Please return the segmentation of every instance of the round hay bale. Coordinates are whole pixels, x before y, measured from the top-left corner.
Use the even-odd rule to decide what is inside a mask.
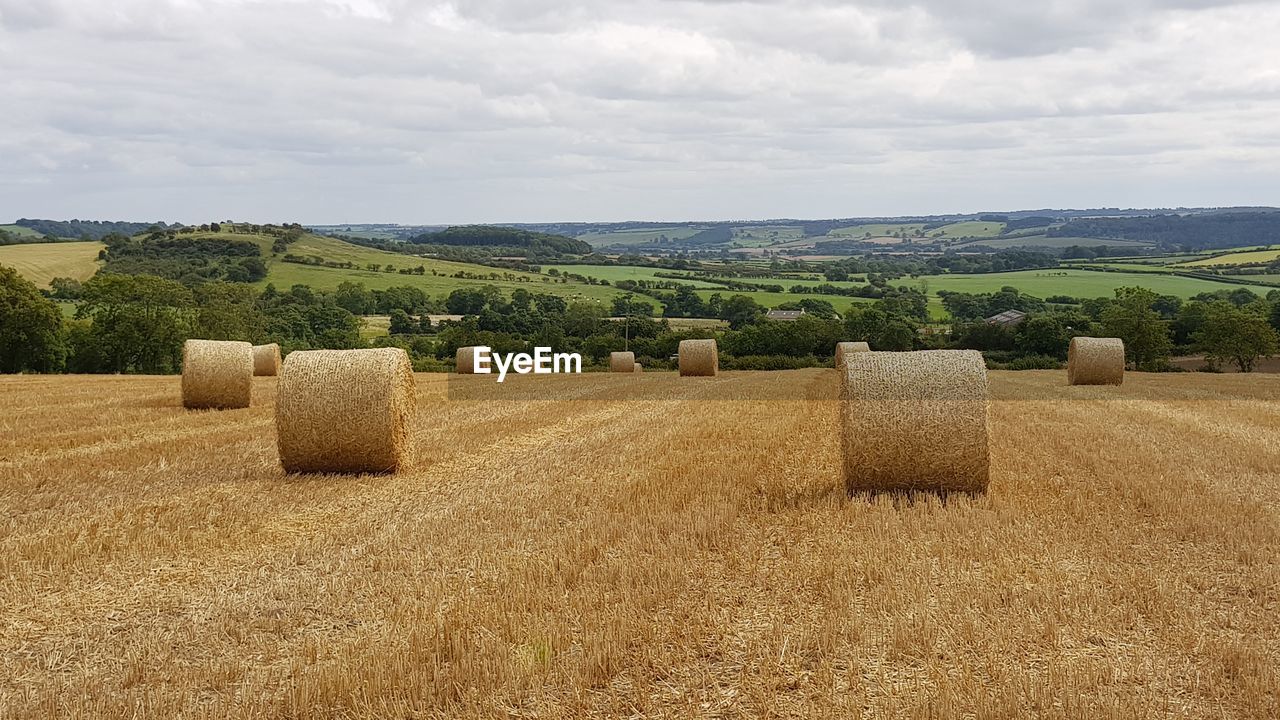
[[[1120,385],[1123,381],[1125,366],[1125,350],[1123,340],[1116,338],[1073,337],[1070,343],[1068,357],[1068,381],[1070,385]]]
[[[411,448],[410,427],[416,404],[414,377],[407,352],[397,348],[303,351],[291,353],[283,364],[278,386],[275,420],[281,464],[287,472],[390,472],[407,462]]]
[[[846,355],[858,352],[871,352],[868,342],[841,342],[836,344],[835,359],[835,368],[841,368]]]
[[[250,406],[254,360],[252,346],[249,342],[188,339],[183,346],[183,365],[181,388],[184,407],[194,409],[227,409],[246,408]]]
[[[610,355],[610,371],[629,373],[635,372],[635,357],[633,352],[612,352]]]
[[[474,362],[476,346],[458,347],[455,358],[455,372],[458,374],[475,374]]]
[[[272,343],[264,345],[253,346],[254,376],[278,376],[281,363],[281,356],[279,344]]]
[[[848,492],[929,490],[983,492],[989,483],[988,381],[984,361],[979,351],[940,351],[852,353],[845,359],[841,407],[845,481]]]
[[[718,354],[716,341],[712,339],[681,340],[678,349],[678,364],[680,376],[716,376],[718,372]]]
[[[643,369],[642,365],[638,363],[634,363],[632,373],[642,373]]]

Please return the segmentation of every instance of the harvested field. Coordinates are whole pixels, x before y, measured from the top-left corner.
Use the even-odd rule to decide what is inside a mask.
[[[253,378],[253,407],[212,413],[183,412],[177,377],[0,377],[0,716],[7,718],[148,717],[372,718],[391,717],[1277,717],[1280,706],[1280,379],[1274,376],[1130,373],[1121,387],[1068,387],[1061,371],[991,373],[991,486],[987,495],[849,497],[842,482],[836,371],[815,369],[772,373],[727,372],[692,383],[671,372],[507,378],[537,400],[457,400],[453,384],[493,384],[487,376],[419,375],[414,439],[424,451],[411,471],[393,475],[285,475],[279,465],[272,422],[277,377]]]

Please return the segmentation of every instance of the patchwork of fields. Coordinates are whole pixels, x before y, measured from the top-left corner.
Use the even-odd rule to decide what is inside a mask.
[[[1274,632],[1280,597],[1280,377],[1130,374],[1119,388],[1067,387],[1062,372],[992,373],[992,479],[989,494],[973,497],[848,496],[843,488],[834,371],[809,370],[680,379],[672,373],[523,378],[526,400],[447,401],[445,375],[418,375],[417,463],[396,476],[284,475],[278,466],[273,427],[274,378],[255,378],[253,408],[220,412],[183,411],[176,377],[0,377],[0,615],[0,707],[8,718],[162,717],[357,718],[412,717],[1188,717],[1280,717],[1280,639]]]

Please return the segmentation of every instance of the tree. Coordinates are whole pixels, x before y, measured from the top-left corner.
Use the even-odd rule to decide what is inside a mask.
[[[394,335],[413,334],[416,332],[419,326],[405,311],[399,308],[396,308],[391,311],[390,316],[389,333]]]
[[[56,304],[42,296],[34,284],[23,278],[13,269],[0,266],[0,373],[13,373],[25,371],[52,372],[61,368],[65,358],[65,349],[61,333],[62,317]]]
[[[1155,368],[1170,355],[1171,345],[1168,324],[1151,308],[1159,296],[1145,288],[1128,287],[1116,289],[1116,299],[1108,304],[1101,312],[1101,321],[1104,334],[1124,340],[1127,358],[1138,368]]]
[[[479,315],[489,300],[483,290],[476,288],[458,288],[450,293],[446,301],[446,307],[451,314],[466,315]]]
[[[60,277],[55,277],[50,281],[51,295],[55,299],[76,300],[80,298],[82,291],[82,283],[78,280],[72,278]]]
[[[101,359],[102,365],[95,369],[100,372],[170,373],[180,368],[181,344],[190,335],[192,292],[179,282],[148,275],[131,275],[99,274],[85,283],[82,304],[75,315],[79,319],[90,318],[93,322],[84,339],[93,346],[73,348],[74,352],[90,354]]]
[[[194,291],[196,311],[193,333],[197,337],[216,340],[237,340],[259,342],[265,339],[265,318],[255,303],[256,293],[252,288],[244,285],[219,282],[209,282],[196,287]]]
[[[1015,330],[1015,347],[1025,354],[1034,354],[1060,358],[1064,358],[1070,341],[1066,328],[1058,319],[1049,315],[1037,315],[1026,318]]]
[[[846,314],[845,323],[846,339],[868,342],[873,349],[879,351],[905,351],[912,350],[918,337],[916,326],[910,318],[890,314],[877,307],[854,307]]]
[[[1280,338],[1262,315],[1248,310],[1236,307],[1229,302],[1218,301],[1206,307],[1203,325],[1192,335],[1196,348],[1205,354],[1210,363],[1234,362],[1241,372],[1252,372],[1258,358],[1276,354]]]
[[[745,295],[734,295],[722,302],[719,315],[721,319],[728,321],[731,329],[739,330],[746,326],[754,323],[766,313],[766,309],[751,298]]]
[[[367,290],[363,283],[344,281],[338,285],[334,295],[335,302],[341,307],[355,315],[370,315],[376,312],[376,303],[374,294]]]

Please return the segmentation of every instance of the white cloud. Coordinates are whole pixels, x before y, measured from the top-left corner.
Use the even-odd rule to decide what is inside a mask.
[[[473,0],[416,3],[405,0],[0,0],[0,221],[10,216],[337,221],[447,222],[588,219],[832,216],[1090,205],[1264,204],[1274,202],[1280,159],[1273,119],[1280,110],[1280,54],[1270,40],[1280,31],[1280,7],[1267,3],[1058,0],[1044,3],[932,0],[913,3],[790,2]]]

